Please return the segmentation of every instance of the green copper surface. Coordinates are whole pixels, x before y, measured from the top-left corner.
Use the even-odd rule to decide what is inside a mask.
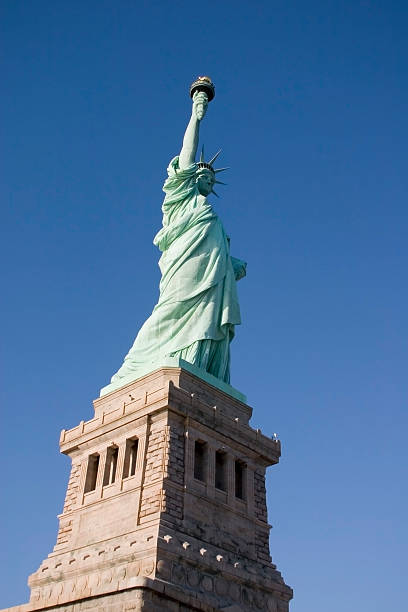
[[[241,322],[236,286],[236,281],[246,275],[246,263],[230,256],[229,241],[220,219],[207,199],[215,182],[215,171],[209,163],[209,168],[200,166],[195,160],[198,145],[199,125],[207,110],[208,100],[206,93],[201,91],[194,93],[192,115],[186,130],[180,155],[173,158],[168,166],[168,177],[164,184],[165,197],[162,207],[163,215],[162,228],[153,240],[162,253],[159,263],[161,274],[159,301],[140,330],[120,369],[111,379],[111,384],[100,391],[103,395],[130,382],[163,365],[173,358],[192,364],[203,376],[207,374],[224,383],[230,383],[230,343],[234,335],[234,327]]]

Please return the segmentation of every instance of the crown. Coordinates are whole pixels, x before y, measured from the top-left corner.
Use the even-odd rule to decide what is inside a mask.
[[[220,172],[224,171],[228,169],[227,167],[216,169],[214,169],[213,164],[221,152],[221,149],[213,156],[209,162],[204,162],[204,147],[203,145],[201,152],[199,161],[197,163],[197,167],[198,171],[201,169],[206,169],[210,171],[215,175]],[[222,182],[215,179],[214,184],[219,184],[226,185]],[[217,193],[212,189],[212,193],[218,197],[219,197]]]
[[[211,171],[215,174],[215,170],[214,169],[210,163],[200,161],[200,162],[197,163],[197,167],[199,168],[203,168],[207,169]]]

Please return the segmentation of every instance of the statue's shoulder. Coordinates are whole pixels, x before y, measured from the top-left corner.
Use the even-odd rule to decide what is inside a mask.
[[[178,156],[173,157],[170,162],[167,169],[168,176],[171,178],[177,176],[177,177],[190,178],[195,175],[197,168],[197,163],[195,162],[186,168],[180,168],[179,161],[179,154]]]
[[[168,165],[167,170],[168,176],[172,176],[178,172],[180,170],[179,165],[179,154],[171,159]]]

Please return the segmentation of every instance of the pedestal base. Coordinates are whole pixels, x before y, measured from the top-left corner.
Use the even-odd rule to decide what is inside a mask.
[[[72,458],[72,468],[55,548],[29,578],[31,595],[29,604],[8,609],[14,612],[36,612],[49,609],[74,612],[141,610],[154,612],[198,610],[209,612],[287,612],[292,592],[271,560],[266,506],[265,467],[278,463],[281,449],[279,441],[271,439],[248,425],[253,410],[237,398],[180,367],[164,367],[95,400],[95,417],[61,433],[60,451]]]
[[[246,396],[229,384],[219,379],[202,369],[178,357],[165,357],[149,364],[145,365],[143,369],[129,375],[102,388],[100,392],[100,398],[135,381],[149,374],[164,368],[174,367],[183,369],[189,372],[213,386],[244,403],[246,402]]]

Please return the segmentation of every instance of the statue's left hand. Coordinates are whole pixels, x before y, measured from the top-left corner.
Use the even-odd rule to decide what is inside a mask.
[[[235,278],[237,281],[241,279],[246,276],[246,271],[247,263],[237,258],[233,257],[231,257],[231,259],[234,271]]]
[[[193,113],[200,122],[205,115],[207,110],[208,104],[208,98],[206,93],[202,91],[196,91],[193,96]]]

